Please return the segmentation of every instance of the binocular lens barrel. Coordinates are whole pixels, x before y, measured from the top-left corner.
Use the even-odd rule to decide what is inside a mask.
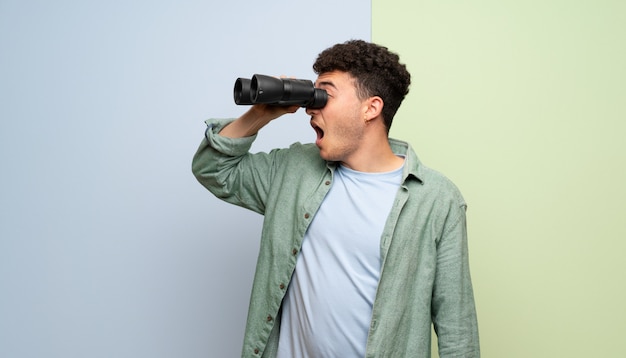
[[[288,106],[297,105],[303,107],[316,109],[324,107],[327,101],[327,94],[325,90],[314,87],[313,82],[309,80],[295,79],[277,78],[270,76],[255,74],[252,79],[238,78],[235,83],[234,90],[234,97],[235,103],[239,105],[262,104],[267,104],[281,106]]]
[[[250,88],[251,80],[244,78],[238,78],[235,83],[234,92],[234,100],[237,105],[250,105],[252,104]]]

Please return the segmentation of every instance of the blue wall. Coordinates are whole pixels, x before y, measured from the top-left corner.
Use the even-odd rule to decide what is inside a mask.
[[[0,13],[0,357],[83,357],[231,357],[239,355],[262,217],[217,201],[195,181],[190,171],[191,158],[202,137],[206,117],[237,116],[244,109],[232,103],[232,86],[236,77],[262,73],[315,79],[310,66],[319,52],[330,45],[352,38],[370,39],[371,11],[370,1],[258,2],[252,0],[219,3],[204,1],[27,1],[1,0]],[[264,128],[255,151],[311,139],[315,136],[303,112]]]

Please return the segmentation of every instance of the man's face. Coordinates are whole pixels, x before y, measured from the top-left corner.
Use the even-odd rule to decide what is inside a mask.
[[[314,87],[325,89],[328,94],[327,104],[322,109],[307,109],[307,113],[311,116],[311,125],[315,130],[317,134],[316,144],[319,148],[321,157],[326,160],[331,161],[348,162],[351,156],[358,152],[363,144],[363,140],[365,125],[364,115],[367,108],[364,101],[360,100],[357,96],[354,78],[346,72],[335,71],[320,74]]]

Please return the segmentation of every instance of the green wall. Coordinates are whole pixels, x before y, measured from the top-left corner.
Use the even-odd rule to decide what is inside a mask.
[[[446,174],[460,187],[468,202],[471,265],[478,310],[483,357],[531,358],[544,357],[626,357],[626,216],[626,1],[456,1],[372,0],[372,40],[399,52],[414,77],[411,91],[392,128],[392,136],[411,141],[424,163]]]

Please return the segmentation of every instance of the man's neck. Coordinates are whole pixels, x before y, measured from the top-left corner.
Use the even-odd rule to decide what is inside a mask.
[[[387,137],[378,136],[380,137],[367,139],[363,142],[368,145],[357,152],[356,152],[346,160],[341,162],[341,164],[348,168],[356,171],[376,173],[379,172],[387,172],[395,170],[402,166],[404,162],[404,158],[397,156],[392,150]]]

